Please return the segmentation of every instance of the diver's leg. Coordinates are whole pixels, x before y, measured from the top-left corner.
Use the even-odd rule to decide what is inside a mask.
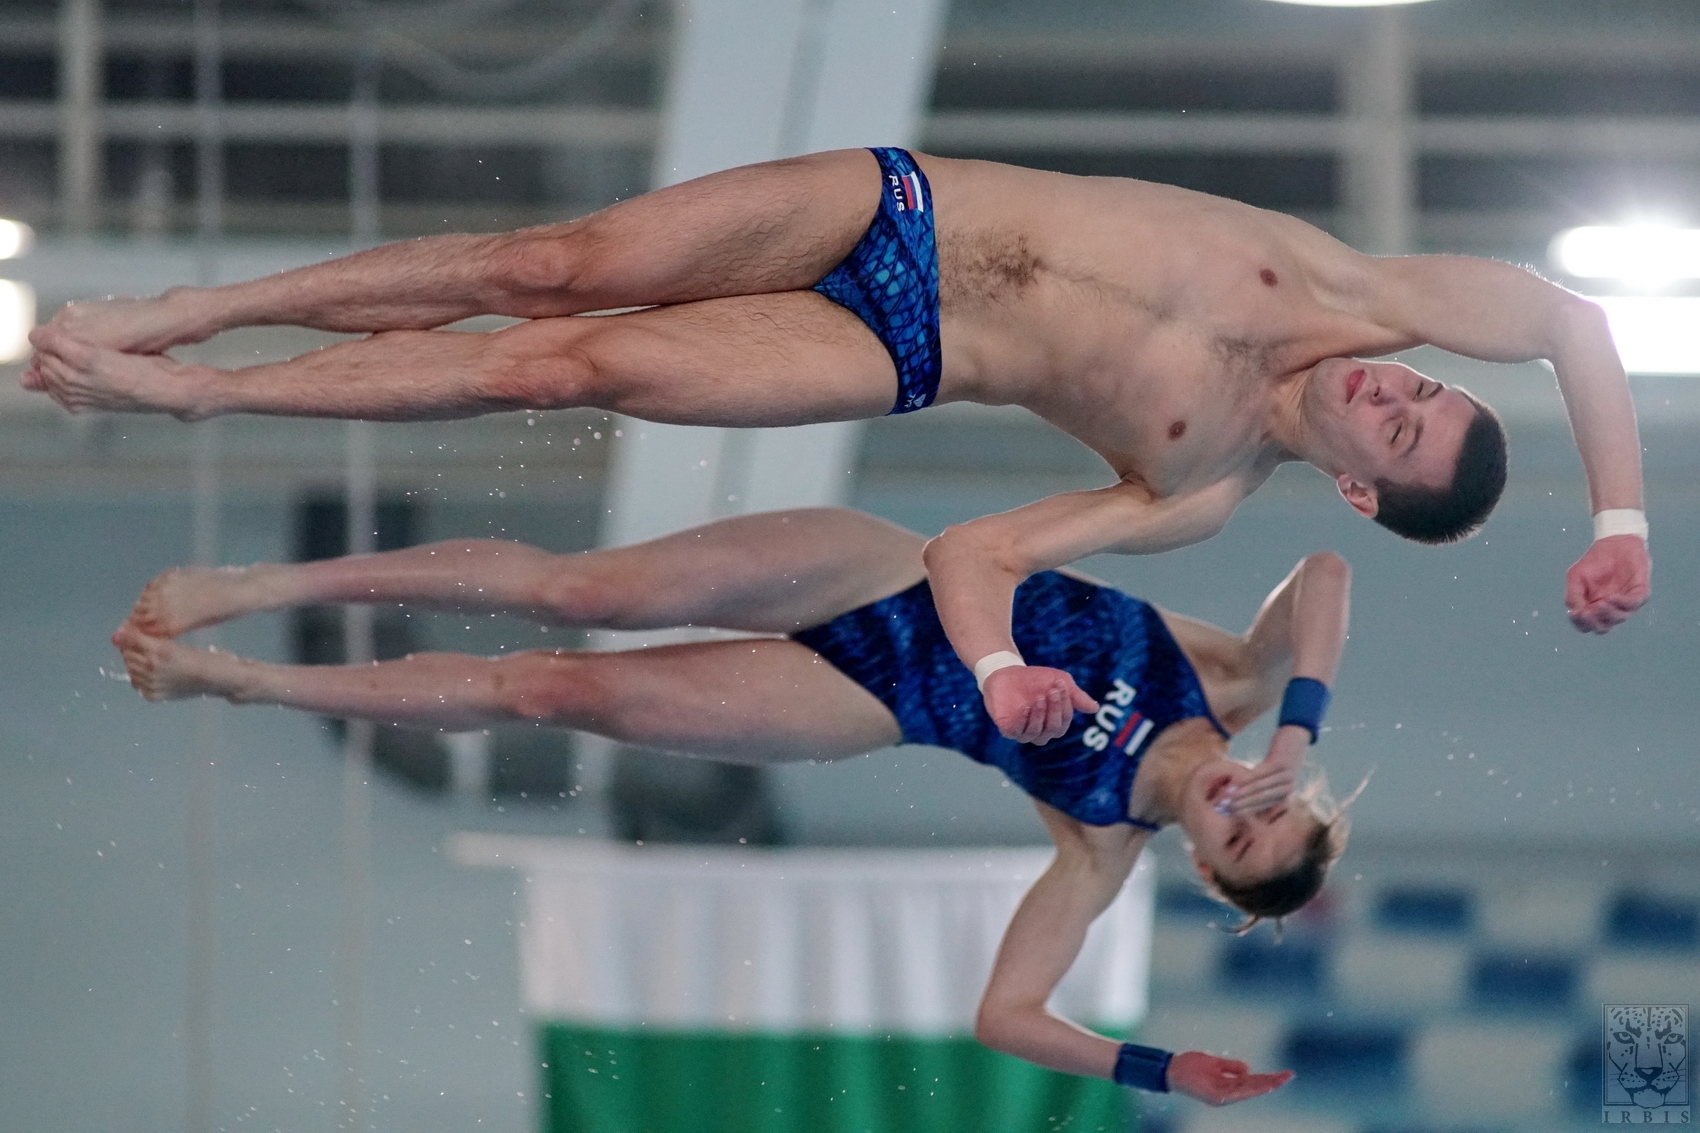
[[[288,360],[229,371],[154,354],[123,353],[64,338],[36,359],[58,402],[67,409],[166,413],[189,421],[235,413],[389,421],[456,419],[507,410],[594,407],[662,422],[739,427],[783,425],[874,417],[890,411],[897,397],[897,374],[890,355],[873,332],[850,311],[807,290],[693,302],[612,316],[536,319],[490,334],[435,330],[395,330],[336,344]]]
[[[98,301],[70,305],[31,337],[38,350],[54,350],[62,336],[114,350],[151,354],[243,325],[295,325],[349,333],[431,328],[483,313],[529,318],[810,288],[842,260],[861,237],[877,208],[881,190],[876,159],[865,150],[839,150],[731,169],[637,196],[573,222],[544,225],[496,235],[449,235],[402,241],[250,281],[209,288],[177,288],[155,299]]]
[[[115,636],[134,686],[152,701],[216,695],[240,704],[273,704],[322,714],[459,731],[516,720],[593,732],[626,743],[738,762],[839,758],[897,742],[901,731],[887,708],[808,648],[789,640],[755,640],[670,646],[616,653],[525,653],[491,659],[452,654],[420,654],[402,660],[355,666],[275,666],[148,635],[126,625]]]
[[[300,606],[349,603],[403,604],[476,613],[501,613],[546,623],[598,628],[641,629],[695,624],[756,632],[791,633],[907,587],[922,578],[921,537],[874,517],[846,509],[816,508],[731,518],[628,547],[557,555],[507,540],[455,540],[383,553],[292,564],[261,564],[240,568],[177,568],[149,582],[129,617],[129,624],[148,636],[169,637],[247,613]]]

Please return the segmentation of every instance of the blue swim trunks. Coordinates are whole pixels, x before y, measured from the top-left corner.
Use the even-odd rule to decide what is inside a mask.
[[[1004,739],[985,710],[971,671],[959,661],[942,630],[927,582],[853,611],[791,637],[811,648],[885,704],[901,724],[904,742],[948,747],[1000,770],[1030,795],[1089,825],[1127,824],[1156,829],[1128,815],[1130,790],[1141,758],[1151,741],[1172,723],[1203,716],[1227,735],[1212,715],[1194,669],[1154,608],[1117,590],[1051,571],[1030,576],[1017,590],[1013,611],[1013,638],[1027,663],[1065,670],[1102,706],[1094,717],[1079,713],[1065,736],[1041,747]]]
[[[886,346],[898,373],[898,394],[891,414],[910,412],[930,405],[937,396],[940,374],[938,262],[930,186],[908,151],[895,148],[872,148],[881,169],[882,193],[878,211],[863,237],[846,258],[812,289],[856,314]]]

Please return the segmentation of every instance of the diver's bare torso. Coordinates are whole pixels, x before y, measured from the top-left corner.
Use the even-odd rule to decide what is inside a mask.
[[[1022,405],[1085,443],[1105,459],[1122,479],[1139,483],[1161,499],[1232,481],[1247,494],[1270,474],[1277,459],[1267,438],[1270,406],[1278,391],[1325,357],[1382,354],[1411,344],[1350,308],[1350,277],[1366,260],[1303,221],[1187,190],[1121,178],[1085,178],[989,163],[918,157],[933,189],[938,227],[943,371],[939,399]]]

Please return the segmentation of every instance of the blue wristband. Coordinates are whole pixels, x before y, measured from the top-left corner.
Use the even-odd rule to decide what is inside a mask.
[[[1306,677],[1295,677],[1288,682],[1282,702],[1278,726],[1295,725],[1306,728],[1311,733],[1311,744],[1315,743],[1331,697],[1328,687],[1320,681]]]
[[[1122,1086],[1138,1088],[1154,1092],[1168,1092],[1167,1070],[1174,1053],[1154,1048],[1125,1042],[1120,1048],[1113,1075],[1114,1082]]]

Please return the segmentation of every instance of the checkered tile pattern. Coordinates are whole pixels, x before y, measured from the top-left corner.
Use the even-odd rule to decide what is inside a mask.
[[[1151,977],[1153,1006],[1141,1040],[1174,1049],[1206,1049],[1243,1058],[1259,1067],[1291,1067],[1299,1073],[1293,1084],[1268,1100],[1213,1112],[1183,1100],[1148,1098],[1143,1127],[1162,1133],[1211,1133],[1296,1127],[1357,1133],[1445,1133],[1486,1130],[1528,1133],[1598,1127],[1600,1120],[1600,1023],[1603,1003],[1700,1003],[1700,868],[1621,872],[1560,870],[1535,858],[1490,861],[1476,869],[1439,869],[1428,875],[1394,856],[1353,862],[1350,853],[1340,879],[1287,926],[1280,944],[1266,926],[1240,938],[1223,931],[1238,920],[1176,874],[1160,887]]]

